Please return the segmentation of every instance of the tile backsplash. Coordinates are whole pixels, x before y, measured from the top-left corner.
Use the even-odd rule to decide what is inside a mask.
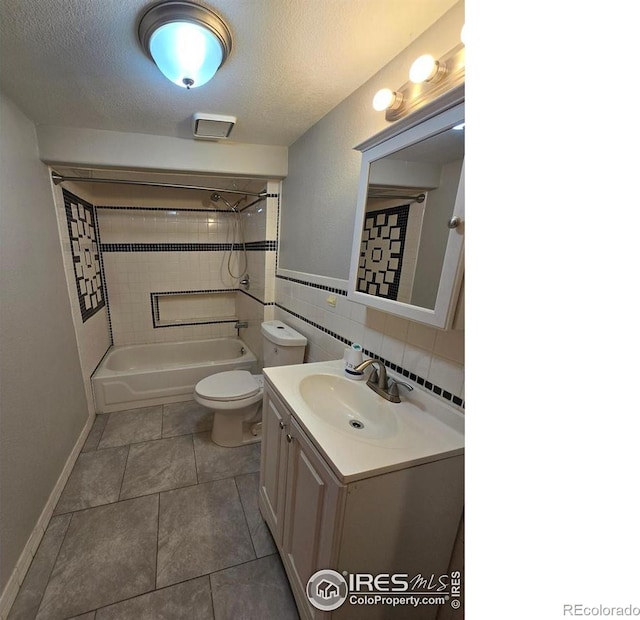
[[[464,407],[464,331],[453,330],[443,331],[352,302],[346,296],[346,281],[335,280],[335,286],[321,286],[309,281],[304,283],[304,273],[298,278],[276,277],[276,318],[284,321],[305,335],[309,341],[306,361],[313,362],[341,358],[346,345],[355,342],[360,343],[369,355],[382,358],[394,370],[459,407]]]

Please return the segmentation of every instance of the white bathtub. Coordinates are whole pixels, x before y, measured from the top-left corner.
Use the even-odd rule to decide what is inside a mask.
[[[92,376],[92,385],[97,413],[103,413],[190,400],[196,383],[205,377],[215,373],[230,370],[247,370],[253,373],[257,372],[257,359],[241,339],[230,337],[205,340],[111,347]]]

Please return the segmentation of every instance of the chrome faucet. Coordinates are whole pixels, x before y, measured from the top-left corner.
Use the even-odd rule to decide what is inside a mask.
[[[398,389],[398,385],[402,385],[411,391],[413,387],[407,383],[388,378],[385,365],[380,360],[376,359],[368,359],[353,369],[356,371],[362,371],[370,365],[375,364],[377,369],[374,367],[370,374],[366,385],[379,395],[390,402],[397,403],[401,402]]]

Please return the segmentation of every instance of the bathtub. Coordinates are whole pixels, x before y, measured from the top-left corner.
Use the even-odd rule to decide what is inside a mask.
[[[232,337],[225,337],[205,340],[111,347],[91,378],[97,413],[107,413],[129,409],[190,400],[196,383],[211,374],[229,370],[247,370],[253,373],[257,372],[257,359],[241,339]]]

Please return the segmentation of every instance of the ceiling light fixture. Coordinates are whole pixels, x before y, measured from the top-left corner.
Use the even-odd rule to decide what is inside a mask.
[[[184,88],[190,89],[201,86],[210,80],[229,55],[232,45],[231,32],[222,19],[205,7],[188,2],[171,0],[154,5],[143,15],[138,28],[138,36],[142,47],[164,75],[172,82]]]

